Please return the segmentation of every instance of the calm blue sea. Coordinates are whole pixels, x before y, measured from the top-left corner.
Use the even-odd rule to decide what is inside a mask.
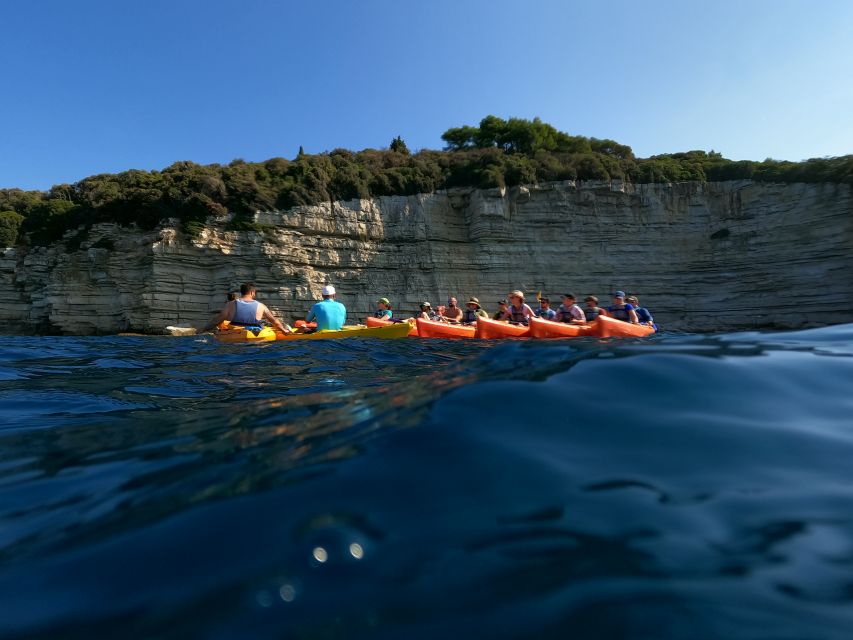
[[[813,639],[853,637],[853,324],[803,332],[657,336],[646,340],[505,341],[361,340],[222,346],[206,338],[8,338],[0,351],[0,638],[332,638]]]

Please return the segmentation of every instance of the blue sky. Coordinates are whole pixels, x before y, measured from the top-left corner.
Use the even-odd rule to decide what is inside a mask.
[[[775,0],[636,2],[382,0],[322,1],[251,0],[35,1],[0,4],[0,72],[4,88],[0,102],[0,187],[44,188],[97,173],[162,168],[180,159],[206,163],[294,156],[301,144],[307,152],[385,146],[398,134],[413,148],[441,148],[440,133],[452,126],[477,123],[484,115],[539,117],[572,134],[611,138],[632,146],[639,156],[694,149],[714,149],[733,159],[798,159],[853,153],[853,2],[828,0],[817,2]]]

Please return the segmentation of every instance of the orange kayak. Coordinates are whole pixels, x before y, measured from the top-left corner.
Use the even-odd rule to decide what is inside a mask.
[[[382,319],[371,317],[366,317],[366,327],[377,327],[390,325],[395,324],[401,324]],[[409,333],[409,337],[417,337],[419,334],[416,326],[412,323],[411,329]]]
[[[564,338],[586,336],[594,336],[595,324],[577,324],[557,322],[538,318],[530,318],[530,336],[537,338]]]
[[[654,328],[650,326],[633,324],[612,318],[603,316],[599,316],[591,325],[593,331],[592,335],[599,337],[643,337],[651,334],[655,332]]]
[[[473,326],[467,326],[427,320],[417,318],[417,329],[419,337],[430,338],[475,338],[476,328]]]
[[[495,339],[515,337],[527,337],[531,334],[529,326],[511,324],[507,322],[499,321],[483,318],[478,318],[476,332],[476,337],[483,339]]]

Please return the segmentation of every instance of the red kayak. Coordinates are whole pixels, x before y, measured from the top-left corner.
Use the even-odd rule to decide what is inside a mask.
[[[581,324],[565,323],[547,320],[540,318],[531,318],[529,327],[531,336],[537,338],[565,338],[585,336],[594,336],[595,324]]]
[[[366,317],[366,327],[376,327],[385,326],[393,324],[398,324],[400,323],[395,323],[388,320],[372,317]],[[411,329],[408,335],[410,337],[415,337],[419,336],[417,327],[413,324]]]
[[[599,337],[641,337],[648,336],[656,331],[652,326],[633,324],[612,318],[603,316],[599,316],[591,325],[593,331],[592,335]]]
[[[499,321],[483,318],[478,318],[476,332],[476,337],[483,339],[496,339],[516,337],[527,337],[531,334],[529,326],[511,324],[507,322]]]
[[[423,338],[451,338],[455,339],[464,338],[474,338],[476,329],[473,325],[469,326],[421,319],[417,317],[417,327],[418,335]]]

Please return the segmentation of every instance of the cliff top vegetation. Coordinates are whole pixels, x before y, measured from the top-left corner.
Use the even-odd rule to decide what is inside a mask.
[[[649,183],[746,179],[779,182],[832,182],[853,184],[853,155],[793,162],[767,159],[761,162],[728,160],[715,151],[692,151],[637,158],[630,147],[611,140],[569,135],[538,119],[512,118],[505,120],[490,114],[477,125],[449,128],[441,137],[447,143],[443,151],[422,150],[412,154],[398,135],[386,150],[368,149],[358,152],[339,149],[320,154],[299,153],[295,159],[273,158],[260,163],[235,160],[227,165],[200,165],[187,161],[177,162],[162,171],[129,170],[121,173],[90,176],[73,184],[57,184],[47,191],[0,190],[0,247],[21,243],[44,244],[60,239],[66,231],[106,221],[152,229],[165,218],[179,218],[187,232],[197,232],[209,216],[233,212],[232,229],[256,229],[253,213],[327,201],[390,195],[409,195],[462,186],[488,188],[564,180],[624,180],[636,183]]]

